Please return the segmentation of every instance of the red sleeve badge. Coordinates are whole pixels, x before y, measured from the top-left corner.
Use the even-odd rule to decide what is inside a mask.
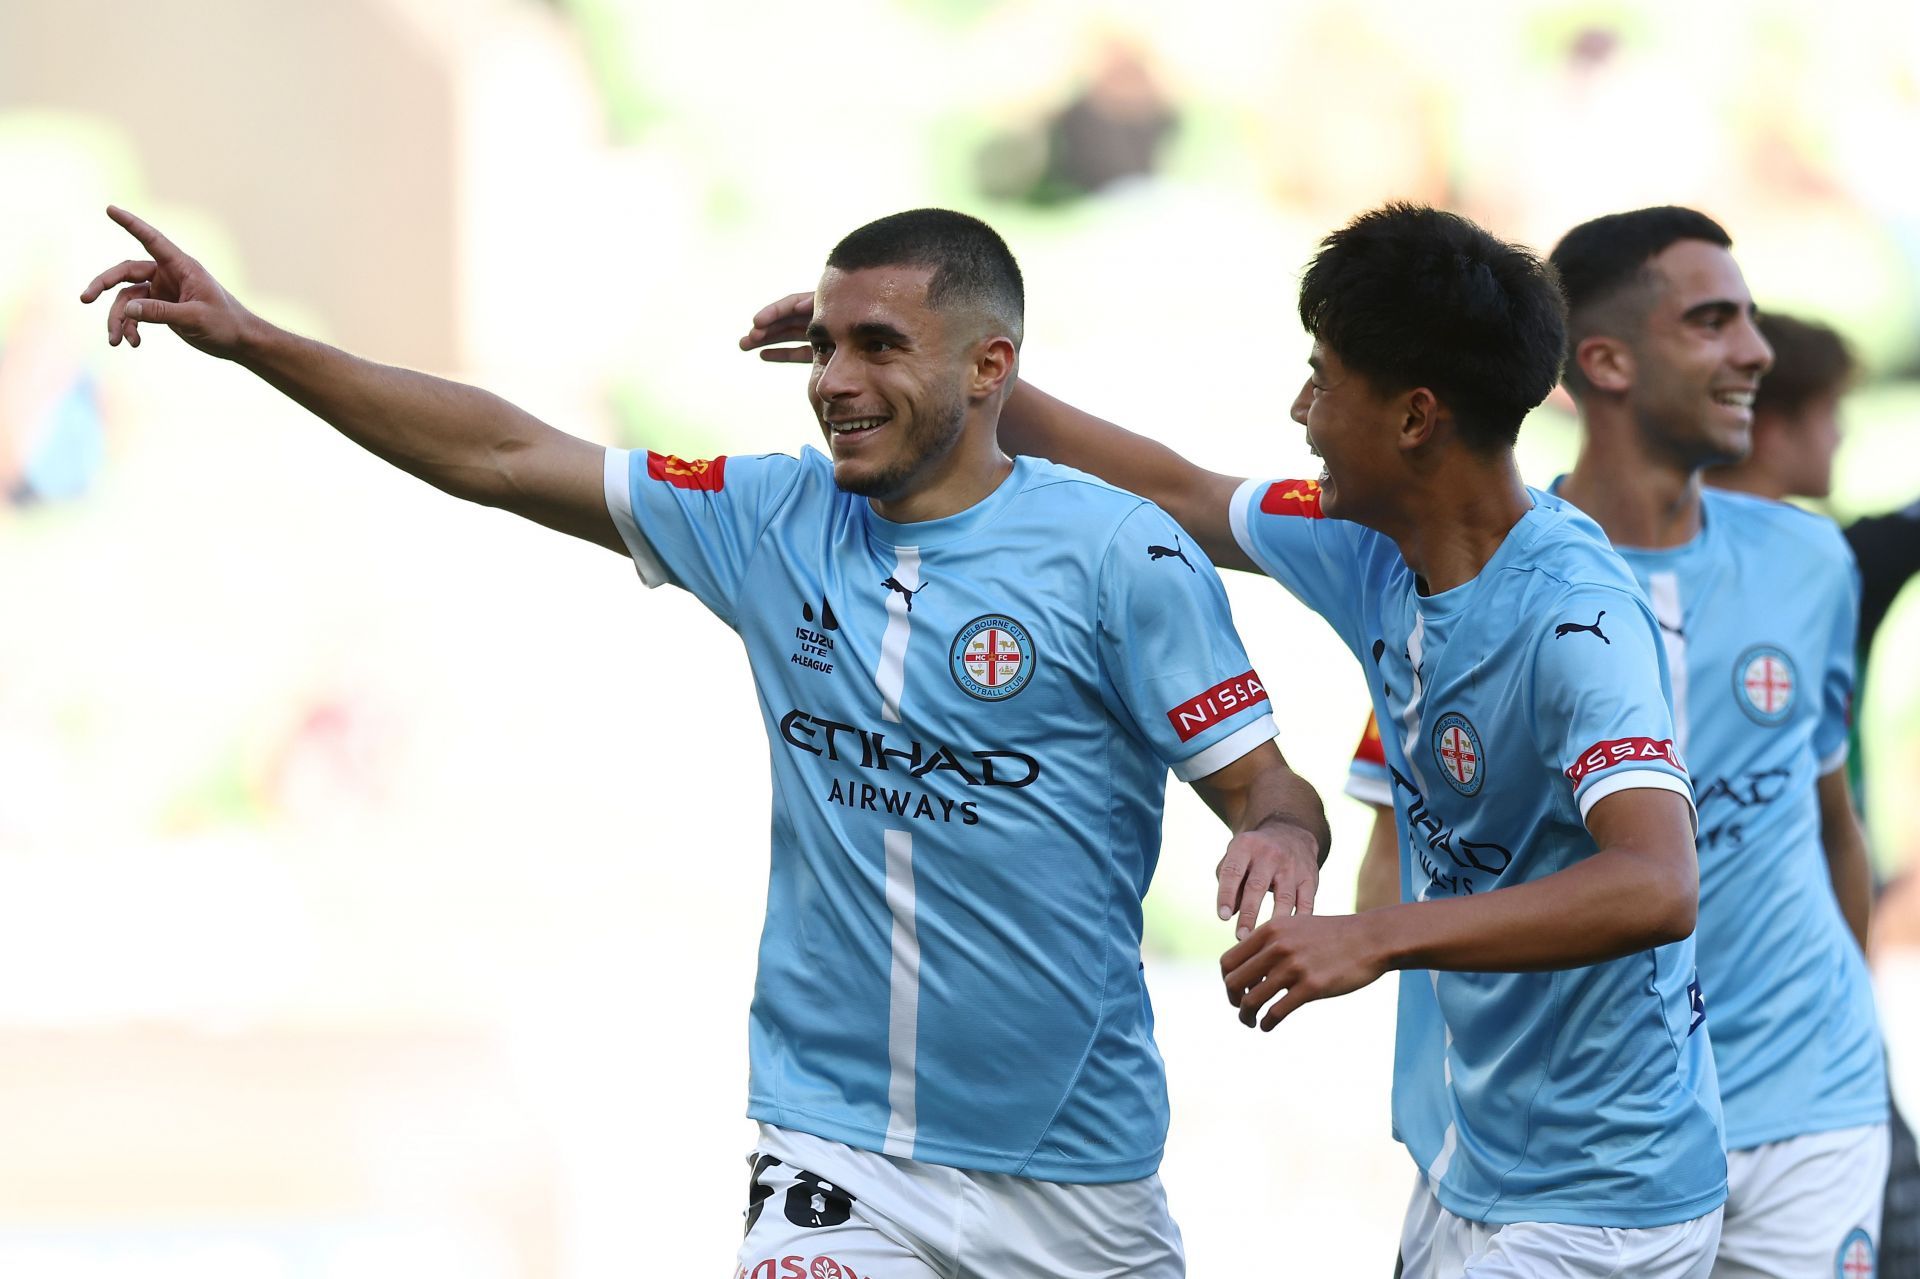
[[[710,459],[684,460],[676,456],[659,454],[650,450],[647,455],[647,471],[649,478],[683,489],[719,492],[724,487],[725,455]]]
[[[1280,480],[1269,485],[1261,498],[1259,508],[1263,514],[1297,516],[1316,519],[1324,517],[1321,507],[1321,489],[1317,480]]]
[[[1380,729],[1375,714],[1370,710],[1363,734],[1354,752],[1353,762],[1385,767],[1386,763]]]

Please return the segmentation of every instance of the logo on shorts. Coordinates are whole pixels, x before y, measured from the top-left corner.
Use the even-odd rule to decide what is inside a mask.
[[[1441,716],[1435,727],[1432,742],[1434,756],[1443,777],[1454,790],[1466,796],[1476,795],[1482,784],[1483,749],[1477,732],[1465,716],[1457,712],[1450,712]]]
[[[1027,685],[1035,666],[1035,645],[1026,627],[1006,615],[991,614],[975,618],[958,632],[950,648],[950,669],[956,683],[964,692],[979,700],[994,702],[1010,699]]]
[[[1836,1279],[1872,1279],[1876,1272],[1876,1261],[1872,1239],[1864,1229],[1855,1228],[1847,1237],[1836,1256]]]
[[[1770,728],[1784,722],[1795,698],[1797,678],[1792,661],[1782,649],[1769,645],[1761,645],[1747,649],[1737,661],[1734,676],[1736,699],[1747,716]]]

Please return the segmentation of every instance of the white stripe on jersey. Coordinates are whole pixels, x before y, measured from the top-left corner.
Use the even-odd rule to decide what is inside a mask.
[[[671,581],[670,577],[651,544],[637,525],[631,503],[629,450],[610,448],[605,451],[603,466],[603,491],[609,514],[630,554],[643,583],[651,589]]]
[[[875,678],[882,700],[882,717],[889,722],[900,722],[900,703],[904,689],[906,651],[911,632],[911,601],[908,595],[890,588],[885,601],[888,619]],[[919,572],[920,556],[917,546],[899,546],[892,578],[908,592],[916,591],[920,587]]]
[[[1687,759],[1689,731],[1687,655],[1683,621],[1684,617],[1677,574],[1671,570],[1651,572],[1648,576],[1650,602],[1657,621],[1669,669],[1672,713],[1675,732],[1675,747],[1683,762]]]
[[[889,829],[884,833],[886,902],[892,919],[890,997],[888,1046],[890,1074],[888,1095],[890,1112],[883,1153],[894,1157],[912,1158],[917,1130],[916,1091],[917,1016],[920,956],[915,919],[915,899],[911,832]]]
[[[1424,687],[1421,675],[1424,656],[1424,616],[1416,610],[1413,625],[1409,634],[1407,648],[1411,669],[1411,687],[1407,701],[1400,714],[1403,755],[1413,776],[1413,781],[1424,795],[1430,788],[1420,764],[1421,721],[1423,712]],[[1416,899],[1424,901],[1433,884],[1430,880]]]

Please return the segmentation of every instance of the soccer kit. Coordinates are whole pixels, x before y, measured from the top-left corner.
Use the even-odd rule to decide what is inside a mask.
[[[1157,859],[1167,769],[1189,782],[1227,765],[1276,735],[1269,702],[1238,638],[1215,569],[1158,507],[1076,471],[1025,457],[985,500],[949,518],[898,525],[834,486],[831,462],[810,448],[800,454],[687,460],[610,449],[605,471],[607,504],[644,582],[686,588],[740,636],[749,656],[771,750],[772,828],[768,902],[750,1019],[749,1115],[763,1124],[763,1155],[793,1174],[782,1140],[807,1147],[815,1164],[845,1149],[845,1169],[805,1165],[805,1174],[859,1199],[865,1156],[1067,1184],[1126,1183],[1152,1177],[1162,1154],[1168,1106],[1140,957],[1141,905]],[[776,1257],[741,1254],[745,1274]]]
[[[1632,577],[1590,520],[1542,492],[1472,581],[1423,597],[1393,541],[1360,525],[1323,518],[1313,481],[1248,481],[1234,495],[1230,522],[1245,554],[1331,623],[1365,668],[1401,837],[1402,899],[1414,902],[1484,892],[1564,870],[1597,850],[1584,818],[1600,799],[1628,788],[1660,788],[1690,798],[1688,779],[1674,746],[1656,625]],[[1480,1226],[1553,1223],[1570,1239],[1582,1230],[1670,1228],[1711,1245],[1710,1228],[1682,1225],[1716,1213],[1727,1192],[1719,1109],[1691,938],[1583,968],[1527,973],[1403,971],[1394,1077],[1394,1132],[1411,1153],[1439,1210]]]
[[[1824,849],[1816,781],[1846,764],[1859,598],[1858,579],[1845,541],[1832,522],[1785,504],[1708,488],[1703,493],[1702,530],[1684,546],[1660,550],[1617,547],[1651,601],[1671,669],[1676,742],[1692,770],[1700,823],[1701,897],[1696,937],[1730,1150],[1730,1189],[1717,1276],[1839,1273],[1849,1251],[1876,1244],[1887,1161],[1888,1090],[1869,973],[1836,901]]]

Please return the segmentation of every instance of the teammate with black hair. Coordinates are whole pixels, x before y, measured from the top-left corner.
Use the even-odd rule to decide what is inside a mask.
[[[1833,522],[1782,503],[1702,487],[1703,468],[1740,459],[1750,450],[1758,389],[1773,357],[1725,229],[1700,212],[1670,205],[1604,216],[1572,229],[1550,255],[1567,293],[1573,345],[1565,380],[1578,406],[1583,435],[1578,461],[1556,490],[1598,521],[1644,587],[1659,621],[1671,671],[1676,737],[1695,779],[1700,818],[1699,960],[1725,1114],[1730,1186],[1715,1279],[1872,1274],[1888,1163],[1888,1092],[1872,990],[1864,960],[1871,877],[1846,775],[1860,585],[1849,550]]]
[[[1271,891],[1276,910],[1309,912],[1328,833],[1318,799],[1279,756],[1270,702],[1234,631],[1218,576],[1190,545],[1177,560],[1154,554],[1180,533],[1151,503],[1065,468],[1000,452],[995,424],[1014,377],[1022,320],[1020,271],[998,235],[978,220],[941,209],[897,214],[851,233],[830,256],[806,330],[813,415],[830,452],[695,460],[601,447],[558,431],[484,391],[362,360],[263,323],[149,225],[113,210],[151,255],[98,276],[82,300],[124,283],[108,315],[109,341],[138,341],[141,322],[164,323],[197,348],[241,363],[380,457],[456,496],[494,505],[630,557],[646,584],[684,587],[738,633],[749,655],[773,757],[772,863],[750,1028],[750,1115],[760,1122],[736,1275],[972,1279],[1182,1275],[1183,1251],[1157,1175],[1169,1114],[1140,957],[1141,903],[1156,864],[1167,770],[1193,785],[1235,833],[1217,870],[1219,911],[1247,935]]]
[[[1726,1184],[1716,1091],[1693,981],[1692,939],[1697,887],[1689,781],[1672,746],[1657,628],[1630,575],[1590,521],[1561,501],[1523,486],[1511,450],[1520,422],[1557,380],[1564,346],[1563,302],[1538,258],[1447,212],[1396,204],[1364,215],[1325,239],[1300,288],[1300,316],[1315,339],[1308,378],[1291,410],[1326,465],[1318,480],[1248,481],[1203,470],[1163,445],[1082,413],[1021,383],[1002,418],[1003,443],[1095,472],[1164,506],[1217,563],[1270,574],[1327,619],[1362,663],[1380,722],[1402,836],[1401,903],[1362,915],[1275,918],[1222,957],[1223,978],[1244,1022],[1270,1030],[1298,1007],[1402,970],[1394,1091],[1395,1130],[1420,1168],[1401,1243],[1407,1276],[1704,1276],[1714,1249]],[[815,300],[801,293],[762,309],[742,346],[765,346],[798,336]]]

